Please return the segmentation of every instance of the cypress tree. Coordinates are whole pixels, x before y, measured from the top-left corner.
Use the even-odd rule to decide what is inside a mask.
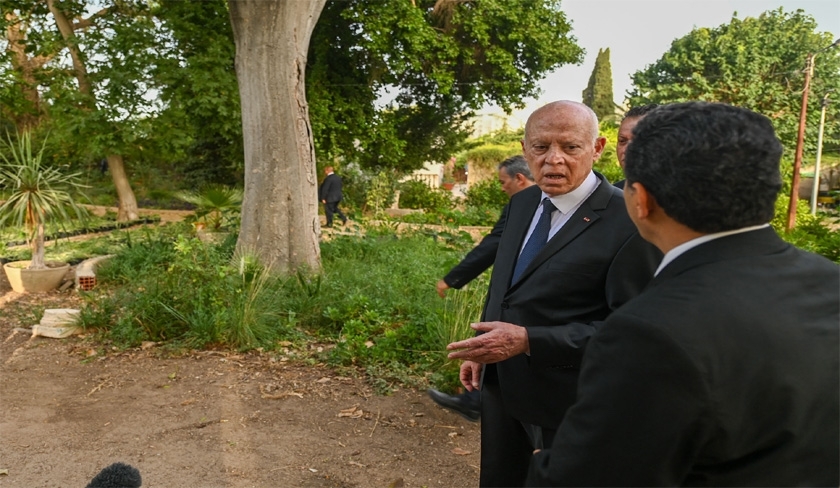
[[[593,110],[601,121],[614,119],[616,114],[616,107],[613,98],[613,86],[611,68],[609,56],[610,51],[608,47],[604,50],[599,50],[592,73],[589,80],[587,88],[582,93],[583,103],[593,109]]]

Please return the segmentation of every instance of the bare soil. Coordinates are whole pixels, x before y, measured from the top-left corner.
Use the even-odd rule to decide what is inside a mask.
[[[27,296],[12,292],[2,272],[0,276],[0,487],[84,487],[102,468],[120,460],[140,469],[144,487],[455,487],[478,485],[479,426],[436,406],[423,391],[400,389],[387,396],[377,395],[363,378],[337,372],[321,364],[310,365],[289,360],[280,353],[199,351],[168,358],[158,346],[118,352],[86,335],[60,339],[34,337],[14,329],[37,324],[45,308],[81,308],[81,299],[74,290]]]

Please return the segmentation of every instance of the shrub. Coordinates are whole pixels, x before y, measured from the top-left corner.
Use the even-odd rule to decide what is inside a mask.
[[[496,179],[487,179],[470,186],[466,194],[466,206],[479,208],[486,207],[500,209],[506,205],[509,199],[506,193],[502,190],[501,185]]]
[[[399,205],[401,208],[414,209],[423,209],[430,212],[436,212],[451,209],[453,205],[450,193],[442,190],[433,189],[424,183],[414,180],[409,180],[400,184],[400,194]]]

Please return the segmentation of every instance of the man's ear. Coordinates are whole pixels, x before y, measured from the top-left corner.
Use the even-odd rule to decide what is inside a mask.
[[[657,205],[654,197],[641,183],[637,182],[629,183],[625,188],[628,211],[633,214],[634,219],[644,219],[648,218],[656,205]]]
[[[605,147],[606,143],[606,137],[598,137],[595,141],[595,147],[594,145],[595,152],[593,162],[599,159]]]

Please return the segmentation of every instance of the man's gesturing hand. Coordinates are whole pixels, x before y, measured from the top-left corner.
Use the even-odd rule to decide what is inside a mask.
[[[471,361],[465,361],[461,364],[460,371],[460,380],[464,387],[469,391],[477,390],[480,388],[481,364]]]
[[[453,359],[463,359],[485,364],[495,363],[529,351],[529,342],[526,328],[512,324],[498,321],[496,322],[484,322],[471,324],[472,329],[485,333],[466,340],[450,343],[446,348],[454,352],[449,353],[448,358]]]

